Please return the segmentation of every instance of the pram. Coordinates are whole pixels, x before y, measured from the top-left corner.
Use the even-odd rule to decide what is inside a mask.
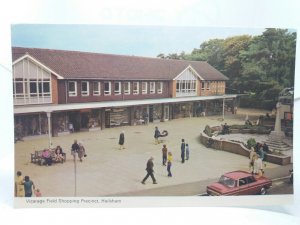
[[[162,137],[164,137],[168,136],[168,131],[164,130],[163,130],[161,134],[159,135],[160,139]],[[166,141],[162,139],[158,141],[160,142],[158,143],[162,143]]]

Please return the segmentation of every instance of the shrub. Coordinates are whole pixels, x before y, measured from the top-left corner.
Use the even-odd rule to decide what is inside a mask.
[[[209,127],[211,126],[206,125],[204,131],[204,132],[207,136],[212,137],[213,133],[213,130]]]
[[[255,147],[256,143],[256,140],[253,138],[251,138],[247,140],[247,148],[250,149],[252,148],[250,147]]]

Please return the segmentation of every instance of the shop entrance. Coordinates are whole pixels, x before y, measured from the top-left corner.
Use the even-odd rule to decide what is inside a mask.
[[[80,131],[81,124],[81,120],[79,111],[72,111],[74,112],[70,112],[69,115],[69,124],[70,122],[73,126],[74,130],[74,132]]]
[[[149,122],[153,122],[153,105],[149,105]]]

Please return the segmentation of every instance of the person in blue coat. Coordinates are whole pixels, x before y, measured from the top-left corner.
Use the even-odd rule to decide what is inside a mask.
[[[186,140],[182,139],[181,146],[181,155],[182,163],[186,162],[185,161],[185,150],[186,144],[185,146],[185,141]]]

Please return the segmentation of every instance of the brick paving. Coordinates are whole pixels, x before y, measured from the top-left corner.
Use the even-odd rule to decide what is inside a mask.
[[[62,164],[54,164],[51,166],[41,166],[30,163],[30,154],[36,150],[40,150],[48,146],[48,141],[47,137],[19,142],[15,143],[15,170],[21,170],[24,176],[29,175],[44,196],[59,197],[72,197],[75,193],[74,161],[70,154],[70,148],[74,139],[83,142],[87,152],[87,156],[82,163],[77,160],[77,196],[93,197],[96,196],[113,196],[117,194],[145,190],[153,188],[162,187],[210,179],[219,177],[222,173],[239,169],[248,170],[248,158],[238,155],[207,148],[199,143],[199,135],[203,130],[206,125],[214,126],[226,122],[230,124],[244,124],[244,116],[240,115],[235,117],[231,115],[225,117],[225,121],[220,121],[220,117],[208,117],[188,118],[178,119],[170,121],[145,125],[110,128],[99,131],[74,133],[66,136],[54,137],[52,141],[54,146],[61,145],[63,149],[67,154],[67,161]],[[168,148],[173,154],[172,178],[168,178],[166,167],[162,165],[161,152],[162,144],[154,145],[154,126],[159,126],[160,131],[168,129],[169,135],[163,139]],[[155,174],[158,184],[153,185],[150,177],[146,182],[146,186],[140,183],[142,179],[146,174],[145,168],[146,163],[150,156],[154,156],[154,166]],[[181,163],[180,154],[180,148],[181,138],[184,138],[190,147],[190,159],[183,164]],[[125,150],[118,150],[118,140],[120,132],[125,130]],[[275,168],[279,165],[268,163],[268,168]]]

